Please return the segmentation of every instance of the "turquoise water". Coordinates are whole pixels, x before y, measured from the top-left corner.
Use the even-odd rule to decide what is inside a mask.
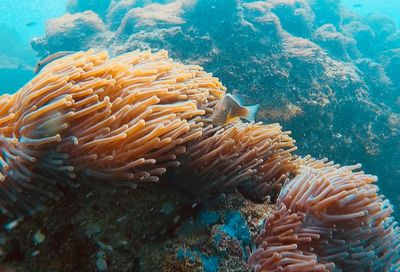
[[[42,1],[38,0],[26,1],[19,1],[1,0],[0,11],[1,16],[0,25],[0,83],[1,81],[0,93],[5,92],[14,92],[19,88],[28,80],[33,77],[33,68],[39,59],[36,53],[31,47],[30,42],[33,37],[43,35],[45,31],[45,24],[48,19],[62,15],[66,12],[66,1]]]
[[[21,41],[25,44],[29,44],[32,37],[44,34],[45,24],[48,19],[51,18],[60,16],[66,12],[66,0],[53,0],[55,1],[47,0],[45,1],[41,0],[19,1],[5,0],[1,0],[0,13],[2,15],[2,19],[0,23],[2,27],[10,30],[20,37]]]
[[[374,0],[342,0],[343,5],[363,15],[366,15],[370,13],[378,13],[383,14],[392,18],[396,22],[397,26],[400,26],[400,16],[399,18],[400,10],[400,3],[395,0],[378,0],[380,1]]]

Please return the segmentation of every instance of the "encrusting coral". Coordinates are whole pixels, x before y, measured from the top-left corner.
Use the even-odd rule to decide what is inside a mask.
[[[213,127],[211,116],[213,108],[224,95],[225,89],[215,77],[203,71],[200,66],[180,64],[169,59],[165,50],[154,53],[136,51],[110,59],[107,54],[90,51],[76,53],[53,62],[46,66],[39,75],[12,96],[7,95],[1,96],[0,129],[1,133],[0,176],[2,181],[0,193],[0,205],[3,213],[22,216],[27,212],[31,213],[49,198],[57,199],[62,194],[60,188],[86,182],[97,185],[104,181],[113,185],[135,187],[137,182],[154,182],[169,169],[174,169],[189,158],[187,169],[202,163],[203,174],[198,176],[197,183],[186,180],[182,174],[180,180],[182,185],[190,188],[199,187],[204,191],[212,187],[226,188],[241,185],[251,188],[249,179],[254,175],[254,186],[265,187],[272,182],[274,186],[283,181],[292,169],[296,168],[290,152],[294,150],[294,141],[276,125],[244,124],[240,122],[224,127]],[[232,162],[233,170],[222,178],[215,171],[226,162]],[[209,148],[219,147],[208,154]],[[216,167],[209,170],[207,164]]]
[[[337,268],[341,271],[387,271],[399,265],[400,237],[400,231],[390,214],[393,212],[388,200],[384,200],[382,195],[377,195],[378,187],[373,184],[376,180],[375,176],[365,174],[361,171],[353,171],[360,168],[360,165],[348,166],[341,167],[325,160],[321,161],[306,157],[295,178],[284,185],[277,200],[277,208],[271,217],[267,219],[257,240],[260,246],[249,259],[249,263],[258,271],[333,271]]]

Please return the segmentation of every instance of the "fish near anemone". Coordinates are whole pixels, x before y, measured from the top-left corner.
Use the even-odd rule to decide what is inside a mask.
[[[166,50],[155,53],[136,51],[112,58],[105,52],[87,51],[75,53],[56,60],[45,66],[38,75],[13,95],[0,96],[0,188],[0,211],[14,218],[34,213],[50,201],[59,199],[68,187],[74,187],[83,182],[97,186],[103,184],[136,188],[138,182],[156,182],[168,171],[177,171],[176,182],[189,190],[202,189],[203,195],[212,191],[219,191],[244,185],[246,191],[258,191],[263,198],[270,188],[277,188],[296,167],[295,157],[290,153],[296,149],[289,132],[282,132],[279,125],[246,124],[239,121],[225,126],[215,126],[211,117],[216,106],[225,95],[226,88],[217,79],[197,65],[185,65],[169,59]],[[196,164],[199,168],[198,176],[185,179],[186,175]],[[219,169],[225,169],[226,173],[221,176],[214,174]],[[229,163],[232,170],[226,167],[225,163]]]
[[[226,94],[224,98],[218,103],[213,114],[213,120],[215,124],[221,126],[229,123],[239,119],[239,118],[243,118],[252,123],[255,119],[255,116],[259,108],[259,105],[245,106],[241,105],[243,104],[239,96],[230,94]]]
[[[104,182],[116,186],[126,186],[135,188],[137,182],[156,182],[168,169],[181,165],[177,158],[186,152],[186,144],[202,135],[202,117],[210,114],[214,105],[224,94],[225,89],[219,81],[197,65],[184,65],[168,58],[167,52],[134,51],[114,58],[109,58],[106,52],[87,51],[74,53],[50,63],[44,67],[39,74],[13,95],[0,95],[0,206],[1,212],[12,217],[19,217],[34,213],[47,202],[59,199],[65,188],[73,187],[83,180],[96,185]]]

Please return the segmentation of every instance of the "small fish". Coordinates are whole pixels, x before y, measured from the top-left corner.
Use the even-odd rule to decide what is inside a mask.
[[[30,27],[36,25],[36,22],[27,22],[25,25],[25,26]]]
[[[255,116],[259,108],[259,105],[243,106],[240,97],[231,94],[227,94],[217,105],[212,118],[215,124],[220,125],[224,125],[240,118],[243,118],[250,122],[255,121]]]
[[[364,5],[360,4],[355,4],[354,3],[353,8],[360,8]]]
[[[35,74],[36,74],[45,66],[49,63],[55,60],[71,54],[76,53],[73,51],[62,51],[50,55],[39,61],[36,66],[34,70]]]

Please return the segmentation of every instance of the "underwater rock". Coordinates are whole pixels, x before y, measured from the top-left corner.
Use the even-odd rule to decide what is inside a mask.
[[[375,33],[376,37],[376,41],[383,44],[388,37],[396,32],[396,25],[394,21],[389,17],[381,14],[373,13],[372,14],[368,14],[363,20],[366,24],[370,26],[371,28]]]
[[[130,35],[144,28],[149,27],[155,27],[159,28],[165,26],[171,26],[183,24],[185,22],[181,16],[185,9],[193,5],[194,1],[192,0],[180,0],[165,4],[152,3],[142,7],[133,8],[126,13],[122,20],[117,32],[121,35]]]
[[[2,252],[0,268],[9,268],[18,271],[91,271],[107,267],[107,271],[232,271],[242,272],[246,270],[247,251],[245,247],[249,245],[249,239],[255,237],[262,220],[272,212],[273,204],[255,204],[236,193],[195,205],[191,197],[172,188],[157,184],[144,184],[135,191],[117,190],[113,193],[99,191],[85,185],[73,194],[68,194],[64,202],[49,208],[46,213],[23,223],[12,232],[7,233],[0,243]],[[214,248],[212,228],[244,229],[244,236],[239,231],[233,241],[240,244],[238,255],[227,255],[222,253],[220,249]],[[43,226],[41,233],[45,234],[45,239],[39,244],[34,243],[32,229],[37,229],[37,225]],[[161,212],[164,203],[174,203],[175,209],[173,213],[167,215]],[[205,224],[199,217],[207,216],[209,212],[212,218]],[[193,228],[189,231],[183,231],[183,225],[193,223]],[[179,215],[182,218],[177,221],[172,220]],[[34,257],[31,253],[36,251],[40,252]],[[217,214],[217,219],[212,217]]]
[[[400,76],[399,72],[400,64],[400,48],[396,48],[396,49],[389,50],[382,54],[381,59],[382,62],[385,68],[385,70],[390,78],[394,83],[396,87],[400,86]]]
[[[217,224],[212,227],[211,232],[212,238],[211,238],[213,247],[217,252],[223,256],[229,255],[241,257],[247,259],[247,247],[250,247],[252,242],[251,239],[250,232],[246,223],[246,222],[241,213],[237,212],[232,212],[226,211],[223,217],[224,224],[217,225]]]
[[[120,1],[112,1],[107,11],[106,20],[108,24],[109,30],[113,31],[117,30],[126,14],[134,7],[138,4],[136,0],[122,0]]]
[[[350,35],[356,40],[357,48],[364,56],[368,56],[370,57],[374,55],[374,42],[376,38],[375,32],[373,31],[371,27],[359,21],[352,21],[343,26],[344,32],[348,35]]]
[[[268,9],[279,18],[279,21],[283,29],[293,35],[306,38],[311,36],[315,16],[308,2],[303,0],[290,1],[284,0],[276,0],[265,2],[269,5]]]
[[[384,69],[386,68],[380,63],[376,62],[368,58],[360,58],[355,61],[356,66],[364,73],[364,78],[372,88],[371,89],[371,93],[376,96],[381,96],[390,91],[390,87],[393,83],[391,77],[385,74],[387,70],[388,72],[388,68]]]
[[[325,24],[332,24],[336,27],[340,28],[341,22],[342,22],[342,18],[340,10],[340,2],[335,0],[309,0],[310,5],[315,15],[315,22],[314,22],[317,27],[321,26]]]
[[[269,108],[268,110],[264,109],[259,110],[257,114],[261,119],[266,120],[283,120],[287,122],[294,118],[299,117],[303,114],[303,111],[299,106],[295,105],[288,101],[284,102],[283,100],[283,103]]]
[[[349,61],[351,59],[357,58],[359,53],[356,47],[356,41],[352,38],[348,37],[337,31],[335,26],[331,24],[325,24],[317,29],[313,37],[317,43],[327,50],[331,56],[341,59]]]
[[[70,14],[66,14],[61,17],[49,20],[46,26],[46,35],[43,37],[37,37],[33,39],[31,43],[33,48],[42,56],[48,55],[60,51],[78,51],[90,48],[95,41],[96,37],[101,36],[106,31],[106,27],[100,17],[95,13],[91,11],[86,11],[82,13]]]
[[[389,50],[389,48],[391,49],[400,48],[400,30],[397,30],[397,31],[389,36],[386,41],[386,45]]]

